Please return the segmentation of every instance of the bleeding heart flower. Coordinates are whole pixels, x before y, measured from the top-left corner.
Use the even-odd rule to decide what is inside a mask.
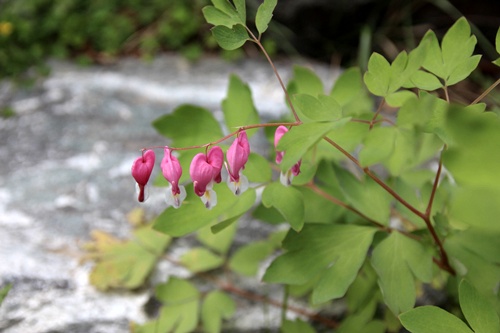
[[[193,159],[190,166],[190,175],[193,182],[195,194],[199,196],[206,207],[210,209],[216,205],[217,201],[217,197],[215,191],[212,191],[213,183],[220,183],[221,179],[221,172],[223,161],[223,153],[221,147],[216,146],[209,150],[208,154],[198,153]]]
[[[132,175],[135,180],[137,184],[138,192],[138,201],[143,203],[146,199],[146,194],[145,190],[151,174],[154,167],[155,159],[155,155],[154,151],[150,150],[146,150],[142,152],[142,156],[136,159],[133,164],[131,169]]]
[[[182,169],[180,164],[177,158],[172,155],[172,151],[166,147],[164,151],[164,156],[161,162],[161,166],[162,172],[164,176],[170,184],[169,188],[167,189],[166,196],[166,200],[167,204],[172,206],[175,208],[179,208],[182,202],[186,196],[186,191],[183,185],[179,185],[179,180],[182,174]]]
[[[228,150],[226,156],[228,162],[226,166],[228,170],[229,175],[228,180],[228,185],[233,192],[237,195],[241,194],[248,189],[248,180],[243,174],[242,176],[242,171],[248,159],[250,152],[250,148],[246,132],[244,131],[238,133],[238,135]]]
[[[291,185],[294,176],[296,176],[300,174],[301,159],[295,164],[291,168],[285,172],[281,172],[280,177],[280,181],[283,185],[287,186]],[[289,129],[284,126],[279,126],[275,132],[274,143],[276,149],[279,142],[283,136]],[[281,163],[285,152],[281,151],[276,151],[276,163],[279,164]]]

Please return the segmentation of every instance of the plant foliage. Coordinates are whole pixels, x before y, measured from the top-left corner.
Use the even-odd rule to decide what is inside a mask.
[[[307,297],[314,311],[325,310],[338,299],[346,300],[341,322],[315,314],[305,316],[319,326],[337,328],[339,332],[395,332],[403,326],[412,332],[498,332],[500,307],[498,288],[500,284],[500,209],[500,120],[481,100],[485,94],[469,104],[460,104],[450,98],[449,88],[470,76],[481,57],[473,53],[476,40],[466,19],[460,18],[440,41],[430,30],[414,50],[401,52],[391,61],[376,53],[370,57],[366,74],[355,68],[346,69],[328,93],[318,76],[308,68],[296,66],[289,82],[285,86],[271,59],[270,64],[284,93],[290,115],[276,122],[262,122],[252,100],[250,88],[240,77],[230,76],[227,98],[222,101],[223,119],[219,123],[208,110],[192,105],[183,105],[152,123],[156,130],[170,140],[168,148],[175,152],[182,169],[189,170],[194,155],[217,146],[229,156],[228,140],[240,139],[243,132],[258,135],[258,128],[276,130],[275,140],[269,142],[276,150],[268,155],[246,152],[244,173],[251,187],[238,195],[223,184],[211,184],[217,195],[217,205],[208,210],[198,199],[186,174],[180,178],[188,193],[180,208],[167,207],[153,222],[153,229],[143,227],[134,232],[136,240],[123,244],[102,236],[94,243],[98,260],[93,281],[99,287],[134,287],[144,281],[144,277],[172,237],[181,237],[195,233],[199,243],[179,257],[177,263],[201,279],[210,274],[215,289],[204,293],[188,278],[170,276],[167,282],[156,287],[156,298],[163,304],[158,317],[145,325],[134,325],[134,332],[189,332],[200,326],[207,332],[221,332],[222,320],[229,319],[236,311],[232,294],[275,305],[277,301],[243,290],[216,272],[249,276],[262,276],[262,282],[283,285],[285,290],[281,328],[282,332],[314,332],[316,328],[304,321],[287,319],[289,297]],[[267,56],[260,39],[269,24],[276,1],[264,0],[258,9],[255,19],[248,18],[244,1],[213,0],[202,12],[221,48],[235,49],[251,41]],[[250,211],[255,218],[280,227],[266,238],[242,245],[234,242],[239,222]],[[447,292],[448,307],[456,306],[452,314],[436,306],[420,306],[420,298],[431,288]],[[98,272],[104,267],[113,274],[105,278]],[[271,260],[262,275],[262,261]],[[123,256],[127,258],[126,273],[121,265]],[[247,26],[247,19],[256,23],[254,28]]]

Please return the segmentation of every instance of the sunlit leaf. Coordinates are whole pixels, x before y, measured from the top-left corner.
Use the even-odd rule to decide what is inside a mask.
[[[306,224],[300,234],[291,230],[282,244],[286,252],[273,261],[263,277],[264,281],[271,283],[281,283],[298,285],[306,283],[318,274],[323,273],[320,279],[314,287],[312,298],[313,303],[321,303],[331,299],[342,297],[349,286],[354,280],[364,260],[376,229],[351,225],[330,225]]]
[[[96,263],[90,274],[90,283],[100,290],[105,290],[113,288],[121,288],[134,289],[140,287],[145,281],[151,272],[159,258],[170,242],[170,237],[162,234],[148,227],[142,227],[134,231],[134,237],[132,240],[124,241],[119,240],[104,232],[98,231],[94,231],[92,234],[94,241],[86,246],[89,253],[89,258],[94,259]]]
[[[375,95],[380,96],[386,96],[389,92],[390,79],[391,67],[388,61],[381,55],[375,52],[370,56],[368,64],[368,71],[364,75],[364,81],[369,91]]]

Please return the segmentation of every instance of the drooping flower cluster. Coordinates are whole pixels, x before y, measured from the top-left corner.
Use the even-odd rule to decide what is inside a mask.
[[[291,183],[294,177],[300,174],[301,159],[295,164],[291,168],[285,172],[281,172],[280,177],[280,181],[283,185],[287,186],[291,185]],[[284,126],[279,126],[275,132],[274,141],[275,148],[277,149],[278,144],[284,134],[288,132],[288,128]],[[284,156],[285,152],[276,150],[276,163],[279,164],[281,163]]]
[[[222,149],[217,146],[212,147],[207,153],[200,153],[195,155],[190,165],[189,173],[193,183],[195,194],[199,196],[206,207],[209,209],[213,208],[217,203],[217,197],[216,193],[213,189],[214,184],[220,183],[222,179],[221,175],[222,167],[225,164],[229,174],[227,182],[230,189],[237,195],[241,194],[248,189],[248,179],[241,173],[248,160],[250,149],[246,132],[241,131],[237,133],[237,137],[228,150],[226,155],[227,159],[227,163],[224,163],[224,156]],[[169,184],[166,194],[166,200],[167,204],[176,208],[180,207],[182,202],[186,197],[186,191],[183,185],[178,184],[182,173],[182,169],[179,161],[172,153],[172,149],[165,147],[164,152],[164,156],[161,162],[161,167],[163,175]],[[151,150],[144,150],[142,156],[134,161],[132,168],[132,174],[137,183],[138,191],[138,202],[144,202],[147,197],[146,193],[147,185],[155,163],[155,153]]]
[[[239,131],[236,138],[227,151],[226,156],[227,162],[224,162],[224,154],[220,146],[214,146],[205,153],[199,153],[195,155],[190,165],[189,172],[193,185],[195,194],[199,196],[205,206],[209,209],[213,208],[217,203],[217,195],[213,188],[215,184],[220,183],[222,179],[221,172],[224,164],[228,173],[227,185],[235,195],[239,195],[247,190],[249,186],[249,182],[246,176],[242,174],[250,154],[250,148],[246,131]],[[164,156],[161,162],[161,168],[163,175],[169,184],[165,196],[167,204],[175,208],[180,207],[187,194],[184,186],[179,184],[182,173],[182,168],[178,159],[174,156],[172,148],[164,147]],[[151,150],[144,150],[141,157],[137,158],[132,165],[132,175],[136,181],[138,193],[138,202],[144,202],[147,198],[147,185],[155,163],[155,153]],[[280,174],[280,180],[283,185],[289,186],[293,178],[300,173],[301,159],[292,168]],[[283,136],[289,130],[284,126],[279,126],[275,132],[274,141],[275,149]],[[285,152],[276,150],[276,163],[281,164]]]

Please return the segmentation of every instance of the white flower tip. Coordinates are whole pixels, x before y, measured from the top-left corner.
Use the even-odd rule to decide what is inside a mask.
[[[291,171],[292,170],[289,170],[285,173],[281,172],[280,175],[280,182],[285,186],[290,186],[294,177],[294,176]]]
[[[216,206],[217,202],[217,196],[215,191],[211,189],[207,189],[203,196],[200,197],[206,208],[210,210],[211,209]]]

